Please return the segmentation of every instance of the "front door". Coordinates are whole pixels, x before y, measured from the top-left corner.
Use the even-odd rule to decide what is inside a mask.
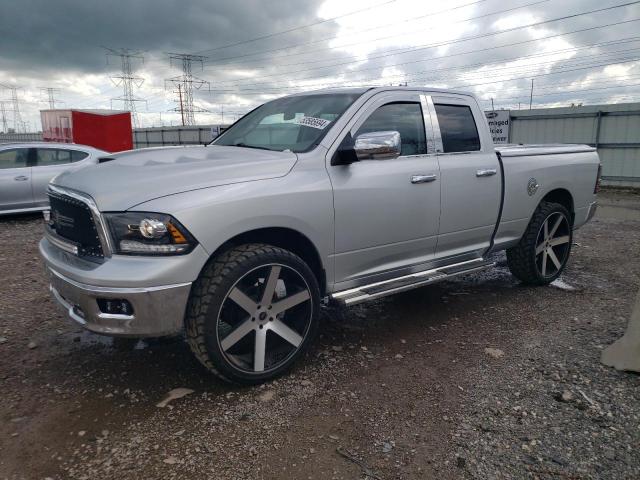
[[[29,148],[6,148],[0,151],[0,211],[20,210],[29,208],[33,206],[33,199],[31,183],[31,168],[29,165]]]
[[[434,129],[439,129],[442,141],[441,152],[438,156],[441,172],[441,215],[440,230],[436,254],[438,258],[451,257],[463,254],[481,256],[489,246],[497,222],[502,194],[500,164],[492,144],[482,139],[490,138],[486,132],[480,136],[479,132],[487,129],[486,125],[476,125],[474,118],[485,119],[474,100],[469,97],[446,96],[433,96],[433,104],[435,108]]]
[[[384,92],[373,97],[368,107],[351,121],[347,130],[355,140],[359,134],[377,131],[398,131],[401,138],[401,155],[396,159],[359,161],[346,165],[327,166],[333,187],[335,218],[335,253],[334,257],[336,289],[348,288],[398,274],[410,267],[430,261],[434,257],[440,216],[440,188],[438,162],[435,153],[428,153],[424,117],[429,118],[422,108],[419,94],[410,92]]]

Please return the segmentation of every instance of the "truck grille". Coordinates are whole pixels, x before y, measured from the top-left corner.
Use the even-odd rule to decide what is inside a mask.
[[[55,192],[49,191],[49,197],[51,212],[48,226],[57,236],[69,241],[77,247],[79,256],[100,259],[104,257],[104,252],[91,210],[87,204],[77,199]]]

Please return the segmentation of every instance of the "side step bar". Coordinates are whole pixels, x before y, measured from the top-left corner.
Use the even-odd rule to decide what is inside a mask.
[[[334,293],[330,296],[332,300],[345,306],[349,306],[383,297],[389,295],[402,292],[455,277],[464,274],[487,269],[495,266],[495,262],[489,261],[482,259],[477,259],[419,272],[363,286]]]

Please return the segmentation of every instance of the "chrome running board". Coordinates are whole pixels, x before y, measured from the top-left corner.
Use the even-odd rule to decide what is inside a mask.
[[[331,294],[332,300],[345,306],[349,306],[383,297],[389,295],[402,292],[455,277],[461,275],[486,269],[495,266],[495,262],[489,261],[481,259],[472,260],[450,265],[440,267],[370,284],[364,286],[341,291]]]

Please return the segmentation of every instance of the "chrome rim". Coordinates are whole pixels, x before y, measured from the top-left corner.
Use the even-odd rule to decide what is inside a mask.
[[[570,228],[569,223],[565,215],[559,212],[555,212],[548,216],[543,223],[539,231],[536,243],[536,264],[539,272],[544,278],[552,277],[560,271],[566,260],[568,255],[570,244]]]
[[[216,330],[218,344],[226,359],[236,368],[251,373],[261,373],[274,370],[289,360],[301,346],[308,332],[312,320],[313,308],[310,288],[302,275],[292,268],[281,264],[268,264],[251,270],[238,280],[226,295],[218,314]]]

